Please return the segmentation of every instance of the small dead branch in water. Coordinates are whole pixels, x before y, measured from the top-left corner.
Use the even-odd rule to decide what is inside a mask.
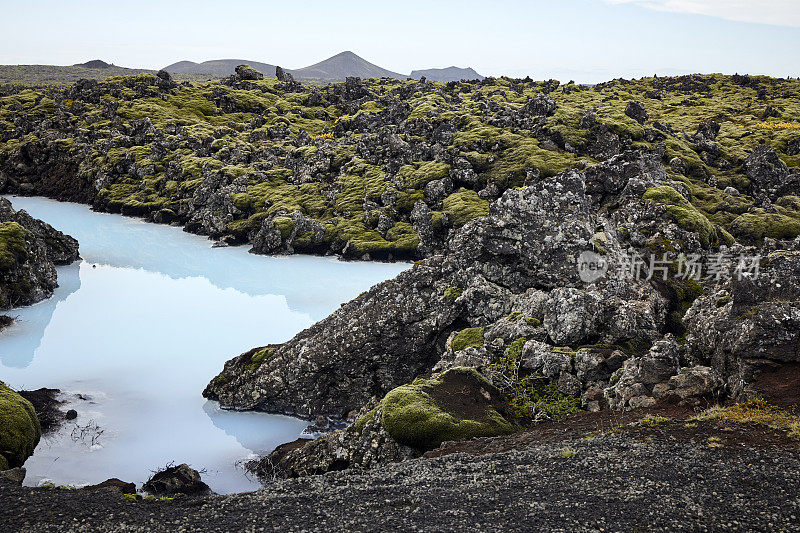
[[[104,432],[104,430],[92,420],[89,420],[87,424],[83,426],[76,424],[71,433],[72,442],[82,442],[90,447],[99,444],[100,438]]]

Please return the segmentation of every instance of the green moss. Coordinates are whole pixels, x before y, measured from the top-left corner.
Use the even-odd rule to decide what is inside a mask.
[[[444,292],[444,297],[450,301],[454,301],[463,294],[463,289],[456,287],[447,287]]]
[[[478,437],[493,436],[510,433],[518,429],[516,424],[506,419],[486,397],[491,397],[490,391],[495,391],[494,387],[472,368],[454,368],[435,379],[416,381],[412,384],[399,387],[389,392],[380,403],[382,411],[382,425],[391,436],[400,442],[421,450],[433,448],[445,441],[462,440]],[[454,399],[447,382],[456,383],[460,391]],[[483,404],[475,404],[481,397]],[[468,416],[464,408],[471,408]],[[476,398],[467,402],[466,398]]]
[[[27,458],[32,454],[41,436],[41,428],[32,404],[0,381],[0,455],[10,468],[22,466]]]
[[[458,332],[452,340],[451,343],[451,347],[454,352],[463,350],[470,347],[483,347],[484,341],[483,328],[477,327],[463,329]]]
[[[643,198],[666,206],[667,211],[678,226],[685,230],[697,233],[702,245],[707,246],[718,241],[716,229],[706,216],[702,213],[672,187],[666,185],[651,188],[646,191]]]
[[[28,231],[18,223],[14,222],[4,222],[0,224],[0,270],[6,270],[12,267],[18,263],[24,261],[27,254],[25,248],[26,240],[28,236]]]
[[[275,228],[277,228],[280,232],[282,239],[286,239],[290,236],[293,231],[295,226],[292,218],[288,217],[275,217],[272,222]]]
[[[274,355],[276,348],[272,347],[268,347],[261,350],[255,353],[251,358],[251,362],[258,365],[262,364],[266,360]]]
[[[509,346],[507,350],[507,356],[514,360],[518,360],[521,358],[524,345],[527,339],[522,337],[513,341]]]
[[[448,176],[450,168],[449,164],[429,161],[419,162],[402,166],[398,171],[397,176],[403,183],[405,188],[412,189],[421,189],[428,183]]]
[[[758,209],[752,212],[744,214],[738,217],[730,224],[729,228],[733,235],[744,240],[759,241],[766,237],[778,239],[793,239],[800,234],[800,219],[780,213],[767,213],[762,210]]]
[[[397,222],[387,233],[387,238],[390,243],[390,247],[393,251],[409,254],[416,250],[419,244],[420,240],[418,235],[409,222]]]
[[[384,172],[376,166],[367,164],[363,160],[355,158],[345,168],[345,173],[340,176],[338,183],[340,190],[337,196],[335,207],[336,211],[344,213],[362,211],[364,200],[369,199],[374,201],[379,200],[386,186],[386,178]]]
[[[702,284],[697,281],[692,279],[684,280],[677,280],[673,279],[666,284],[663,288],[669,301],[670,308],[667,316],[666,323],[667,330],[677,335],[679,340],[684,340],[686,329],[683,318],[688,310],[696,299],[702,295],[704,291]],[[643,347],[644,351],[649,347]]]
[[[365,414],[357,419],[353,422],[352,427],[356,432],[361,433],[368,422],[369,422],[373,419],[377,411],[378,407],[375,407]]]
[[[577,160],[573,154],[561,151],[544,149],[539,146],[539,142],[533,138],[523,137],[514,140],[513,146],[502,152],[491,166],[488,174],[495,181],[513,186],[521,185],[527,170],[538,170],[543,177],[553,176],[567,169],[575,166]]]
[[[461,189],[449,195],[443,202],[443,207],[442,211],[447,214],[451,221],[456,227],[461,226],[473,219],[488,215],[489,211],[489,205],[488,201],[481,199],[474,190]]]

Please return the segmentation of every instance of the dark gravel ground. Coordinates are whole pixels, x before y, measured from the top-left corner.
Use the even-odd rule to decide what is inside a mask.
[[[119,493],[23,488],[7,484],[0,486],[0,531],[309,531],[462,530],[485,531],[797,531],[800,518],[800,455],[796,447],[774,446],[751,447],[711,446],[704,441],[609,433],[598,437],[534,444],[519,449],[476,456],[459,453],[396,464],[369,472],[337,472],[311,478],[274,482],[256,493],[165,501],[126,502]]]

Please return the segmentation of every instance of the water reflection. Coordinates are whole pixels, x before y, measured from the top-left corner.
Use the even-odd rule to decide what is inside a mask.
[[[29,307],[10,312],[11,316],[18,317],[18,321],[3,332],[9,340],[0,347],[0,364],[7,367],[21,368],[29,365],[33,360],[35,351],[39,348],[47,327],[58,305],[80,288],[80,267],[78,263],[57,268],[59,286],[54,292],[52,297]]]
[[[186,233],[177,227],[152,224],[134,218],[91,212],[86,206],[40,198],[7,196],[16,209],[24,209],[36,218],[45,218],[48,223],[78,239],[81,255],[87,262],[119,267],[142,269],[163,274],[173,278],[203,277],[220,289],[232,288],[250,295],[285,294],[290,309],[310,314],[315,321],[329,315],[330,308],[319,303],[328,294],[338,294],[344,302],[372,285],[395,275],[406,268],[407,264],[382,264],[340,261],[332,257],[327,258],[306,256],[276,257],[259,256],[248,253],[248,246],[242,246],[211,249],[212,243],[206,238]],[[325,276],[314,275],[320,268],[324,268]]]

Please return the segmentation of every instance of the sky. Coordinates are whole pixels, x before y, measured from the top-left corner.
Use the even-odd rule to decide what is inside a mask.
[[[264,1],[146,0],[128,1],[0,0],[3,22],[0,34],[0,64],[72,64],[97,58],[126,67],[158,69],[179,60],[246,59],[295,68],[306,66],[348,49],[382,67],[404,74],[416,69],[469,65],[484,75],[504,75],[591,83],[613,78],[712,72],[762,74],[784,77],[800,75],[800,0],[487,0],[378,2],[372,1]]]

